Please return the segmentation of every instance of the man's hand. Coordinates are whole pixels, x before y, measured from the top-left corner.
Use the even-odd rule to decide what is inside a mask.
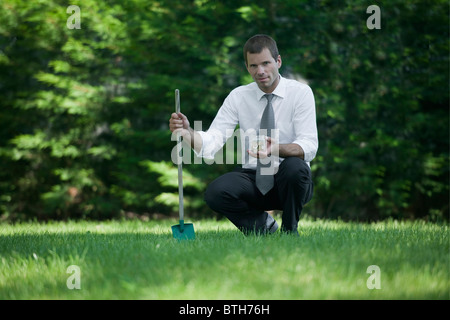
[[[169,127],[171,132],[179,133],[183,136],[185,136],[189,134],[188,128],[189,130],[190,125],[189,121],[185,115],[180,112],[181,113],[172,113],[169,122]]]
[[[198,153],[202,148],[202,139],[200,135],[190,127],[190,124],[188,118],[180,112],[178,113],[172,113],[169,122],[169,127],[171,132],[176,134],[180,133],[186,143]]]
[[[266,137],[266,151],[259,151],[255,152],[251,150],[247,150],[248,154],[253,157],[263,159],[272,156],[278,156],[283,158],[290,157],[298,157],[304,160],[304,153],[303,149],[299,145],[295,143],[287,144],[278,144],[270,137]]]
[[[272,139],[272,138],[267,136],[266,138],[265,136],[266,142],[266,146],[265,151],[258,150],[255,154],[255,152],[251,150],[247,150],[248,154],[253,157],[257,158],[262,159],[269,157],[272,155],[278,155],[279,151],[279,145],[275,143]]]

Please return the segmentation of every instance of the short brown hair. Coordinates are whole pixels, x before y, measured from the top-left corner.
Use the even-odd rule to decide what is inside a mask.
[[[277,59],[279,54],[276,42],[270,36],[262,34],[258,34],[248,39],[244,46],[243,50],[245,62],[247,66],[247,53],[253,54],[262,52],[264,48],[267,48],[270,52],[275,61]]]

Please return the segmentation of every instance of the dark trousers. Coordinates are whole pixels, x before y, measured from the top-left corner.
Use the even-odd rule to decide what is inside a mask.
[[[274,188],[265,195],[261,194],[257,188],[255,182],[256,170],[238,168],[219,177],[210,183],[205,193],[205,201],[211,209],[225,216],[244,233],[250,231],[265,232],[273,218],[265,211],[276,210],[283,210],[281,231],[296,232],[300,215],[305,204],[311,200],[313,193],[313,185],[310,168],[304,161],[297,157],[288,157],[282,161],[276,174]]]

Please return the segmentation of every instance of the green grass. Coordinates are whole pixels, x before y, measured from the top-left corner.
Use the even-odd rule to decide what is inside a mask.
[[[419,222],[383,222],[372,224],[347,223],[338,221],[300,220],[300,238],[278,234],[265,237],[251,236],[245,237],[228,222],[208,220],[194,221],[197,240],[180,242],[172,239],[170,226],[178,221],[130,221],[74,222],[0,224],[0,299],[449,299],[449,249],[448,226]],[[70,265],[80,266],[81,289],[68,290],[66,282],[71,274],[66,272]],[[366,271],[369,265],[379,265],[381,289],[368,289],[366,283],[370,275]]]

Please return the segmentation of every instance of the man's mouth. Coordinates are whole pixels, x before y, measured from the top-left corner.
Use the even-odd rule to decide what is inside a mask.
[[[269,78],[267,77],[263,77],[265,78],[259,78],[258,81],[263,82],[265,82],[269,80]]]

